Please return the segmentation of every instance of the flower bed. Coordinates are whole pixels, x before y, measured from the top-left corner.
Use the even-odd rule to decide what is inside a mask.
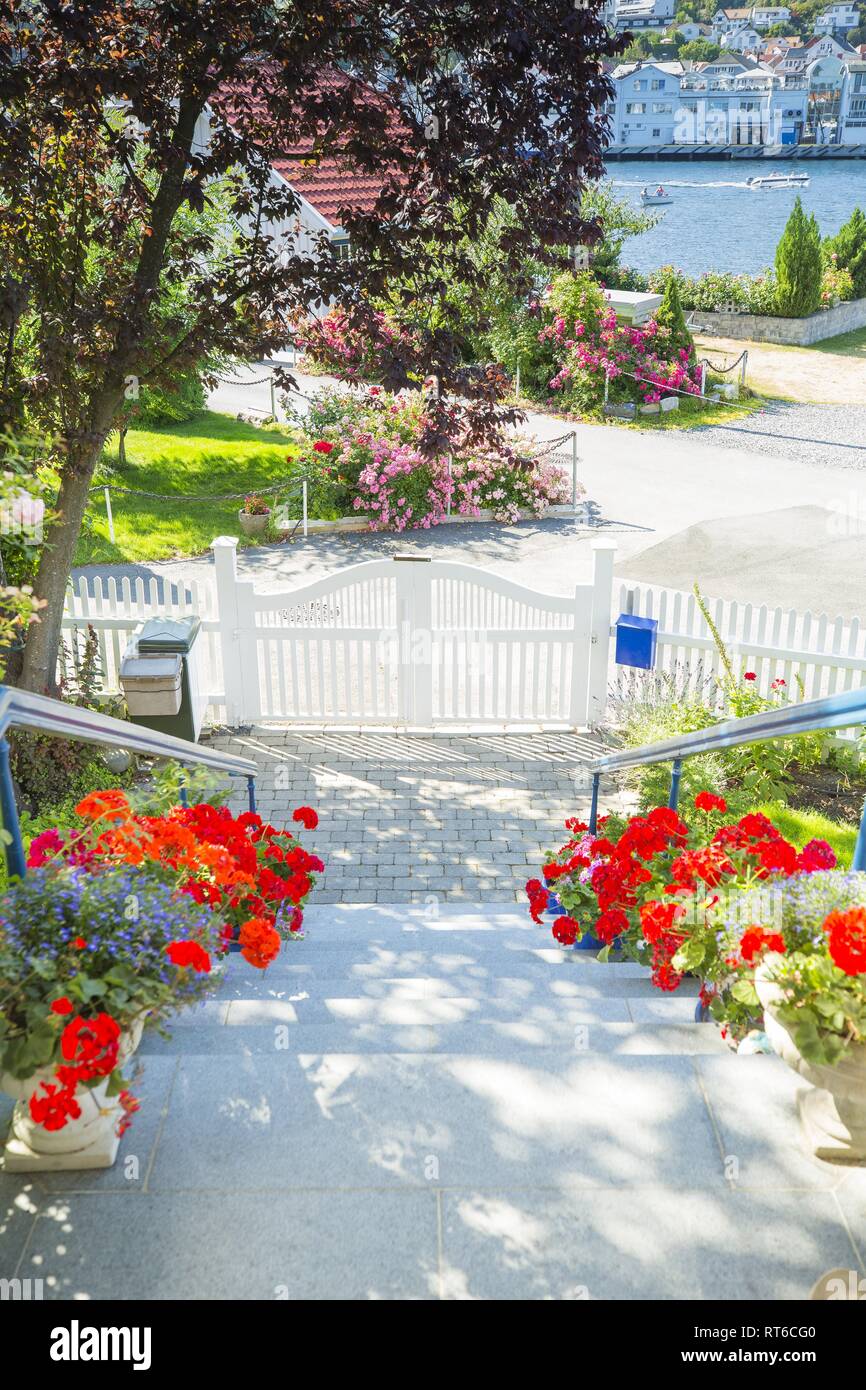
[[[443,522],[449,512],[467,519],[478,519],[487,511],[499,522],[514,522],[524,511],[542,517],[550,505],[571,500],[571,483],[555,464],[534,457],[532,444],[502,436],[495,448],[483,449],[472,445],[455,429],[444,450],[432,458],[419,448],[425,425],[425,397],[420,393],[393,395],[374,386],[367,389],[323,391],[303,421],[308,434],[301,452],[300,468],[311,478],[311,514],[365,517],[371,531],[428,529]]]
[[[12,1124],[54,1133],[81,1119],[85,1091],[99,1089],[98,1115],[109,1115],[120,1133],[136,1105],[121,1071],[144,1025],[161,1026],[172,1013],[209,993],[214,967],[233,948],[251,965],[265,970],[277,956],[282,939],[300,936],[305,904],[324,865],[286,830],[278,830],[251,812],[235,817],[226,807],[202,803],[156,815],[136,811],[122,790],[92,793],[76,806],[78,824],[45,830],[30,843],[27,877],[10,885],[0,898],[0,1069],[5,1087],[27,1105]],[[301,806],[292,819],[309,831],[318,823],[314,809]]]
[[[835,855],[827,843],[814,839],[799,852],[764,815],[751,813],[732,821],[723,798],[707,791],[697,795],[687,819],[665,806],[625,821],[613,816],[599,822],[599,834],[577,819],[565,822],[571,836],[544,866],[543,877],[527,884],[531,916],[540,923],[554,892],[564,911],[553,921],[553,936],[562,946],[574,945],[589,930],[603,943],[602,958],[615,941],[627,957],[650,966],[654,985],[665,991],[677,990],[686,972],[701,979],[701,1001],[734,1042],[761,1025],[762,1010],[755,986],[755,972],[768,951],[786,957],[778,975],[787,992],[783,1016],[795,1029],[802,1055],[832,1064],[849,1045],[863,1042],[866,1017],[866,874],[837,871]]]

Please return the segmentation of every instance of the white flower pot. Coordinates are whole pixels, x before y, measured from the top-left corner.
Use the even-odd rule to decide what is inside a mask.
[[[767,978],[772,966],[781,957],[769,955],[756,972],[755,985],[760,1001],[764,1008],[765,1030],[776,1053],[814,1088],[798,1095],[798,1108],[807,1143],[815,1156],[827,1161],[845,1163],[866,1163],[866,1045],[849,1046],[838,1063],[833,1066],[809,1062],[802,1056],[786,1026],[777,1017],[775,1009],[782,999],[782,988]]]
[[[6,1073],[0,1073],[0,1089],[14,1098],[16,1103],[4,1152],[4,1170],[23,1172],[73,1170],[109,1167],[114,1163],[119,1145],[117,1126],[122,1114],[118,1099],[107,1095],[109,1076],[92,1087],[78,1086],[75,1098],[81,1109],[80,1118],[70,1120],[60,1129],[51,1132],[31,1118],[29,1100],[43,1081],[51,1084],[56,1082],[54,1066],[41,1069],[26,1079],[17,1079]],[[140,1015],[121,1036],[118,1054],[118,1066],[122,1067],[139,1046],[146,1016]]]

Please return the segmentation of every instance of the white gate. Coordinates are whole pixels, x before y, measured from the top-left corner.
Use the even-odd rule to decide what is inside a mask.
[[[573,597],[546,595],[470,565],[405,556],[358,564],[286,593],[261,593],[237,577],[235,540],[224,536],[213,543],[227,720],[231,725],[265,719],[310,723],[425,727],[444,724],[584,726],[602,713],[606,692],[614,547],[610,542],[595,542],[593,582],[576,586]]]

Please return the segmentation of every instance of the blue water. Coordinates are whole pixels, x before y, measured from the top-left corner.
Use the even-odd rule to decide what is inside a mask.
[[[866,212],[866,161],[750,160],[736,161],[611,161],[607,171],[617,193],[638,208],[640,189],[663,184],[674,196],[673,204],[658,210],[663,216],[652,230],[624,243],[622,261],[645,272],[671,262],[693,275],[709,270],[755,273],[773,263],[774,251],[799,190],[805,208],[816,215],[822,235],[833,235],[859,204]],[[752,192],[746,186],[747,178],[776,171],[807,172],[811,180],[807,189]]]

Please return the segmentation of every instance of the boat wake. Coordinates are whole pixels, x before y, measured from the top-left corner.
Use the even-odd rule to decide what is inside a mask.
[[[663,184],[667,188],[739,188],[744,189],[748,186],[745,180],[739,181],[726,180],[704,181],[675,180],[665,179]],[[647,180],[621,180],[615,179],[611,181],[615,187],[630,188],[642,188],[647,186]],[[654,180],[650,179],[650,183]]]

